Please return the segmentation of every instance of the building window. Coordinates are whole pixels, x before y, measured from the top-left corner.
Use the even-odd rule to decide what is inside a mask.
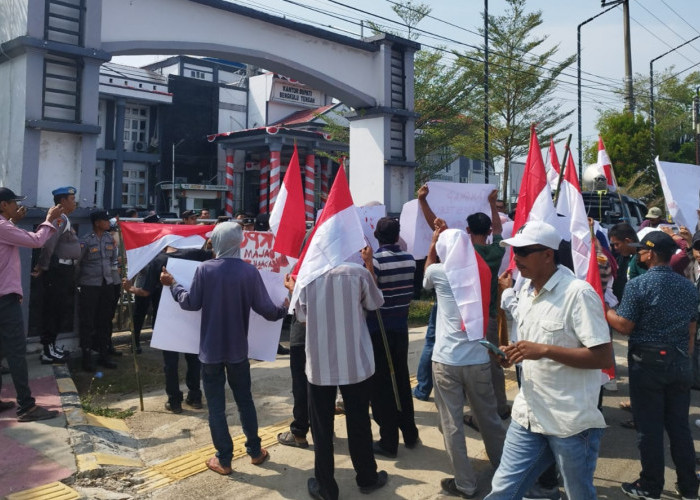
[[[192,78],[203,79],[203,80],[206,79],[206,76],[204,72],[195,70],[190,70],[190,75]]]
[[[145,106],[131,105],[125,107],[124,128],[124,141],[132,144],[132,148],[124,147],[129,150],[135,149],[141,151],[147,145],[148,135],[149,108]]]
[[[122,193],[122,206],[129,207],[146,206],[146,188],[147,174],[145,165],[135,165],[128,167],[125,164],[123,172]]]

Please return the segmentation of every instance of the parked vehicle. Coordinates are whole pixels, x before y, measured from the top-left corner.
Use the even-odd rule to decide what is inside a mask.
[[[582,192],[584,203],[588,216],[599,221],[604,228],[621,222],[627,222],[637,230],[647,212],[647,207],[642,201],[617,192],[610,192],[606,190],[600,191],[588,191]]]

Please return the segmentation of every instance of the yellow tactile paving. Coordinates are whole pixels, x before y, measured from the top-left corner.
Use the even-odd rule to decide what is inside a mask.
[[[117,455],[112,454],[102,453],[97,452],[93,454],[96,460],[99,465],[108,465],[128,467],[142,467],[143,463],[141,460],[129,458]]]
[[[118,419],[94,415],[86,412],[86,415],[89,425],[97,426],[121,432],[128,433],[129,429],[127,425],[123,419]]]
[[[75,490],[60,482],[56,482],[34,488],[11,494],[6,497],[9,500],[72,500],[81,498],[80,494]]]
[[[77,390],[73,380],[70,378],[57,378],[56,380],[59,393],[63,394],[68,393],[73,393],[77,392]]]

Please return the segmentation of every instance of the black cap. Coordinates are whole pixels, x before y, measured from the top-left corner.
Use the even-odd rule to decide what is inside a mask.
[[[636,248],[653,250],[661,252],[674,252],[678,249],[678,245],[674,242],[673,238],[664,232],[659,230],[655,231],[652,231],[646,234],[642,240],[638,243],[630,243],[629,246]]]
[[[144,218],[143,217],[143,222],[146,223],[159,223],[160,221],[160,217],[156,214],[151,214]]]
[[[183,212],[182,211],[181,217],[182,219],[186,219],[196,215],[198,214],[194,211],[192,210],[188,210]]]
[[[20,196],[16,195],[13,191],[8,188],[4,187],[0,187],[0,202],[5,201],[20,201],[24,200],[27,196]]]
[[[270,230],[269,221],[269,213],[261,213],[256,216],[255,222],[255,231],[265,232]]]
[[[395,242],[398,240],[400,232],[400,224],[398,219],[393,217],[383,217],[377,222],[374,235],[378,240],[385,242]]]
[[[92,223],[97,222],[95,221],[101,220],[110,221],[111,217],[108,211],[102,210],[95,210],[90,213],[90,218]]]

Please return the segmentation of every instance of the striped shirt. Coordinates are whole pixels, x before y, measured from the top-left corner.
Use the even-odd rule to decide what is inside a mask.
[[[378,248],[374,255],[373,264],[378,286],[384,295],[384,304],[380,309],[383,322],[386,330],[403,329],[407,327],[408,312],[414,289],[414,277],[416,266],[413,256],[409,253],[402,251],[398,245],[386,245]],[[371,333],[379,332],[379,326],[377,321],[376,314],[370,314],[367,319],[369,328]]]
[[[306,322],[306,374],[309,382],[315,385],[326,386],[346,385],[358,383],[370,377],[375,371],[373,348],[365,318],[365,311],[374,311],[384,303],[381,293],[368,270],[358,264],[346,263],[334,268],[316,279],[301,290],[296,310],[298,319]]]

